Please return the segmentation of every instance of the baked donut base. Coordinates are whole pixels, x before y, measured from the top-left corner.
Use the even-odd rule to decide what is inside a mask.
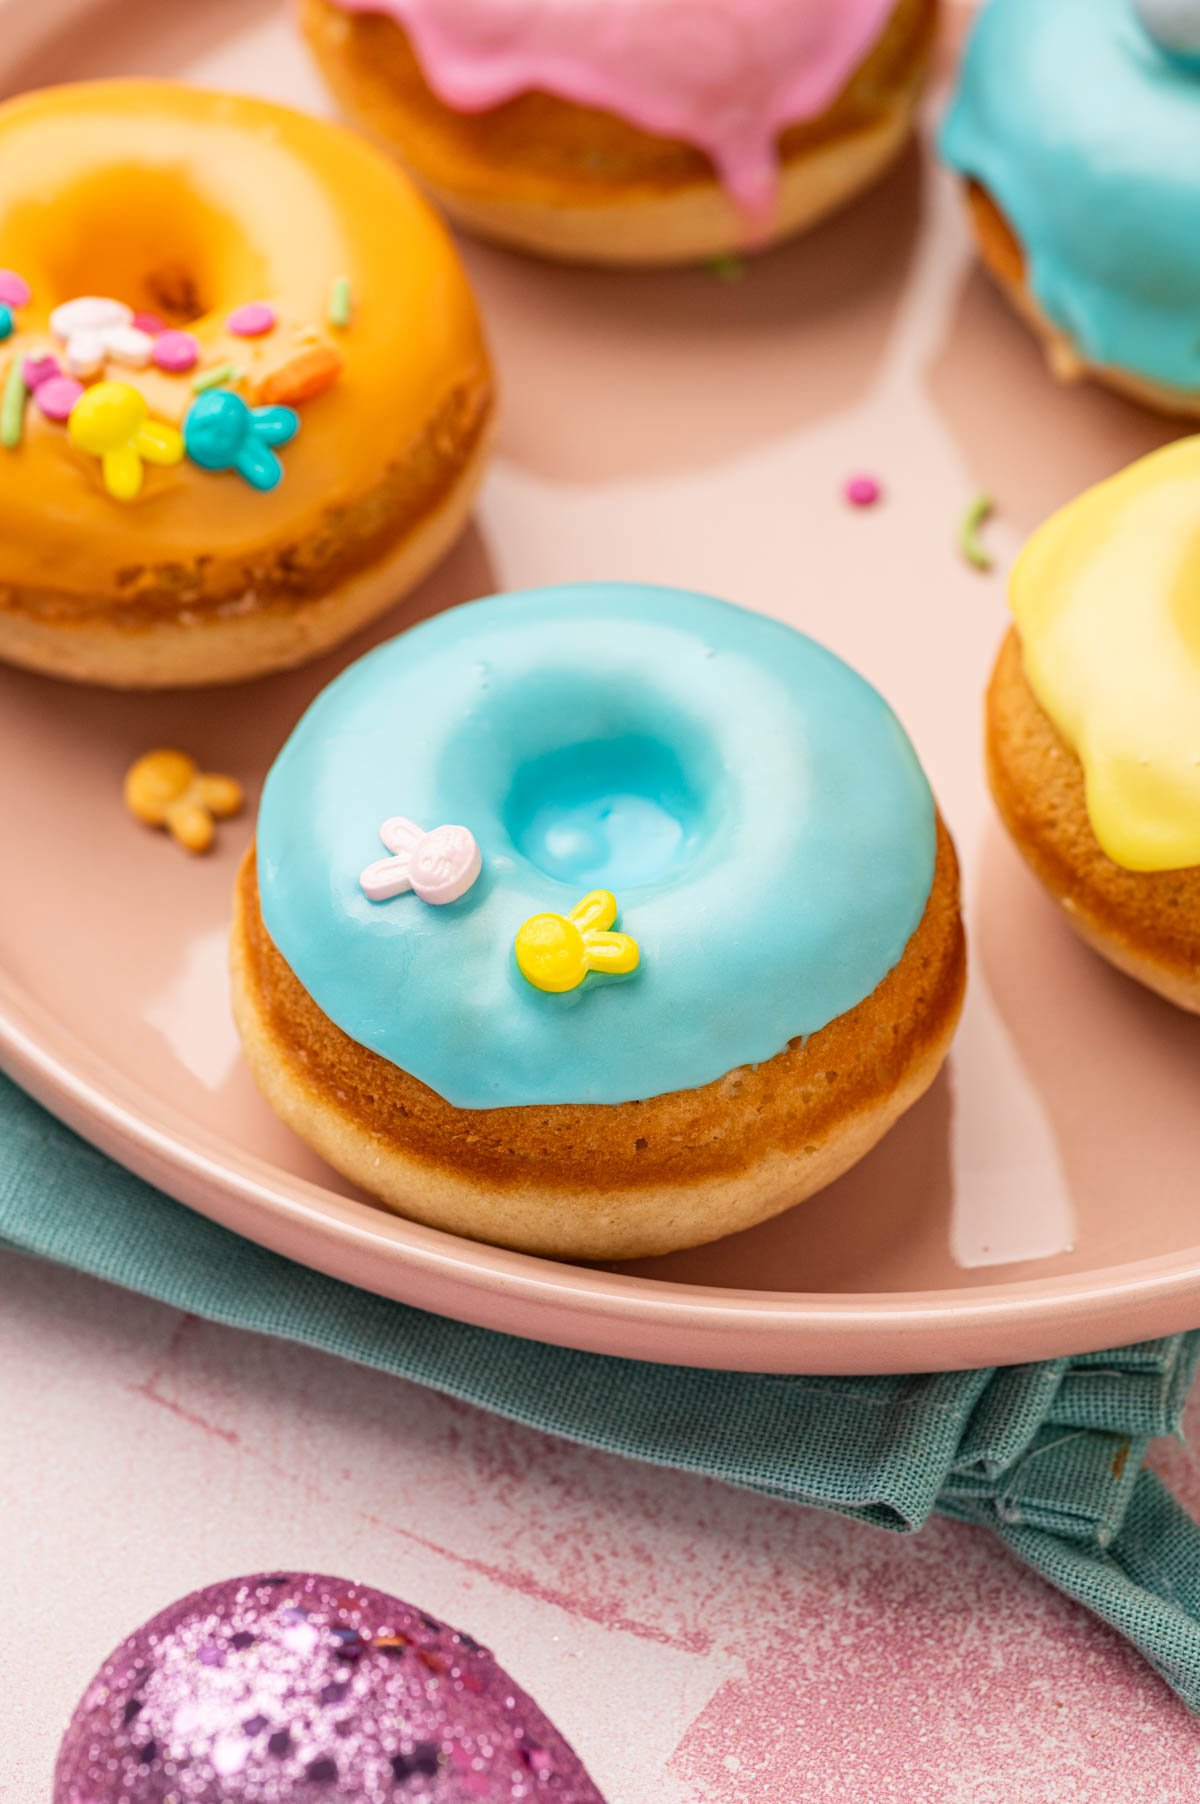
[[[1025,675],[1018,632],[1011,628],[1000,650],[989,686],[986,708],[986,758],[990,787],[999,812],[1016,846],[1077,934],[1115,967],[1183,1009],[1200,1014],[1200,867],[1160,872],[1133,872],[1110,861],[1097,842],[1087,813],[1083,766],[1042,708]]]
[[[1073,340],[1050,320],[1027,285],[1023,247],[990,194],[978,182],[965,183],[970,221],[980,257],[1009,300],[1040,340],[1050,369],[1063,384],[1073,384],[1091,378],[1126,399],[1160,413],[1177,418],[1200,419],[1200,391],[1177,390],[1112,365],[1094,364],[1085,358]]]
[[[129,690],[200,687],[243,681],[304,664],[343,641],[396,603],[440,562],[464,530],[489,457],[492,432],[488,424],[443,499],[387,553],[324,595],[223,613],[199,614],[186,622],[174,618],[135,628],[89,620],[79,625],[47,621],[0,608],[0,660],[70,681]]]
[[[910,134],[917,90],[895,99],[880,120],[853,135],[806,151],[783,164],[774,209],[751,245],[746,243],[745,222],[715,179],[674,193],[642,196],[625,202],[588,206],[542,203],[517,196],[504,200],[470,196],[430,181],[410,164],[409,173],[450,218],[470,232],[555,261],[600,265],[654,267],[704,262],[732,253],[759,252],[809,228],[879,180],[897,159]]]
[[[958,912],[958,871],[949,836],[940,828],[938,866],[927,910],[898,965],[854,1011],[767,1062],[698,1091],[617,1106],[458,1110],[377,1055],[349,1040],[317,1007],[268,938],[259,907],[253,846],[238,876],[231,947],[234,1014],[252,1077],[275,1113],[329,1164],[398,1214],[461,1236],[556,1258],[622,1260],[657,1255],[722,1238],[777,1214],[825,1187],[863,1157],[932,1083],[949,1049],[959,1015],[965,978],[964,940]],[[721,1158],[709,1144],[675,1145],[713,1126],[731,1126],[736,1156]],[[670,1148],[669,1172],[633,1169],[654,1163],[661,1142]],[[554,1157],[565,1158],[570,1174],[545,1170]],[[397,1129],[384,1127],[385,1104]]]
[[[882,177],[906,144],[929,67],[935,33],[936,0],[898,0],[885,36],[865,60],[874,79],[868,111],[850,110],[820,137],[821,119],[794,129],[801,142],[790,145],[784,131],[779,189],[774,209],[748,242],[747,224],[701,153],[685,151],[687,171],[681,176],[674,141],[654,138],[609,117],[545,95],[522,98],[548,109],[522,127],[553,146],[565,139],[578,145],[594,127],[600,156],[615,124],[624,175],[582,185],[560,170],[556,178],[507,161],[508,140],[487,137],[472,145],[458,179],[448,180],[430,133],[447,120],[469,118],[444,106],[429,89],[399,26],[389,23],[369,49],[356,41],[364,15],[347,16],[333,0],[302,0],[301,25],[326,79],[348,116],[403,161],[412,177],[452,219],[471,232],[550,259],[572,263],[641,267],[687,264],[767,248],[817,222]]]

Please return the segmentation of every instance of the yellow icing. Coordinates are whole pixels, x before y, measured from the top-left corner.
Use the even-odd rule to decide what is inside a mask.
[[[1170,870],[1200,864],[1200,436],[1163,448],[1086,493],[1056,514],[1034,534],[1013,571],[1010,598],[1022,645],[1025,671],[1038,701],[1084,766],[1088,812],[1097,840],[1111,860],[1134,871]]]
[[[354,295],[353,319],[337,340],[344,364],[334,385],[302,405],[302,431],[285,453],[285,479],[269,494],[185,462],[147,468],[137,497],[119,503],[106,491],[102,464],[29,404],[19,449],[0,452],[0,585],[44,587],[86,598],[115,573],[207,557],[246,566],[303,542],[329,513],[368,497],[454,391],[486,381],[487,360],[473,299],[450,239],[429,207],[389,160],[343,129],[271,104],[164,82],[130,80],[64,86],[21,97],[0,107],[0,265],[21,272],[34,293],[5,349],[20,355],[54,349],[47,322],[53,307],[79,295],[108,295],[185,327],[199,340],[201,368],[232,362],[250,391],[326,322],[331,284],[344,276]],[[109,374],[141,391],[153,419],[177,426],[194,397],[193,376],[109,366]],[[231,310],[255,299],[274,304],[280,324],[264,338],[237,338],[224,331]],[[164,292],[181,300],[174,312],[163,305]]]

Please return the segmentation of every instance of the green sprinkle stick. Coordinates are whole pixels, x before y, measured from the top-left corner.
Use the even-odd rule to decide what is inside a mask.
[[[236,379],[239,373],[232,362],[226,363],[208,368],[198,373],[192,381],[193,392],[201,393]]]
[[[979,537],[980,528],[993,511],[994,503],[992,497],[985,492],[979,492],[970,503],[964,514],[959,527],[958,542],[961,553],[965,560],[980,571],[991,571],[994,559]]]
[[[714,279],[726,284],[736,284],[743,280],[746,273],[746,268],[743,259],[733,254],[724,254],[711,258],[705,267]]]
[[[342,331],[350,325],[353,303],[353,297],[350,281],[346,276],[340,276],[333,282],[328,305],[328,317],[330,325]]]
[[[25,409],[28,392],[23,373],[23,357],[15,350],[11,356],[0,403],[0,445],[9,450],[17,448],[22,441]]]

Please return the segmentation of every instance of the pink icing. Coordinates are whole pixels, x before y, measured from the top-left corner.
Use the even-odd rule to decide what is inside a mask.
[[[461,112],[483,111],[534,88],[613,113],[652,133],[682,140],[706,151],[731,197],[749,216],[761,216],[773,205],[778,173],[776,138],[787,126],[816,118],[829,107],[882,33],[896,0],[335,0],[344,11],[389,15],[409,33],[427,79],[445,104]]]

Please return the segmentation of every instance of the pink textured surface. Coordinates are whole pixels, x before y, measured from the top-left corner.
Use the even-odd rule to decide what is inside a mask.
[[[244,1571],[296,1564],[345,1572],[417,1601],[489,1644],[569,1738],[610,1804],[1099,1804],[1190,1804],[1200,1786],[1200,1729],[1147,1667],[1119,1640],[1019,1568],[981,1532],[939,1522],[911,1541],[560,1444],[338,1360],[216,1328],[15,1255],[0,1255],[0,1369],[22,1375],[0,1393],[0,1463],[20,1481],[0,1485],[4,1585],[0,1624],[0,1799],[41,1804],[65,1720],[99,1661],[130,1628],[190,1588]],[[1188,1452],[1170,1446],[1159,1463],[1193,1509],[1200,1505],[1200,1473]]]
[[[326,1794],[365,1804],[394,1804],[399,1790],[411,1804],[536,1804],[603,1804],[572,1748],[517,1683],[469,1633],[440,1622],[419,1606],[343,1575],[274,1571],[225,1579],[173,1601],[122,1641],[97,1669],[71,1719],[56,1765],[54,1804],[267,1804],[309,1804]]]
[[[911,1542],[562,1445],[329,1358],[224,1331],[11,1254],[0,1261],[0,1801],[43,1804],[60,1731],[96,1663],[133,1626],[191,1587],[281,1562],[349,1572],[420,1602],[489,1643],[570,1737],[612,1804],[1190,1804],[1200,1792],[1200,1730],[1135,1654],[974,1531],[939,1523]],[[949,195],[908,166],[876,202],[732,289],[683,278],[598,281],[473,251],[489,300],[509,401],[502,458],[476,531],[419,604],[429,607],[497,581],[624,573],[722,588],[755,606],[790,602],[816,524],[837,516],[829,592],[804,595],[837,646],[878,677],[908,638],[907,604],[926,596],[953,676],[922,684],[914,663],[896,695],[954,812],[975,822],[966,844],[982,1001],[962,1063],[885,1156],[920,1207],[884,1208],[871,1181],[839,1197],[857,1210],[854,1243],[822,1240],[806,1268],[830,1289],[951,1266],[948,1237],[972,1160],[987,1152],[986,1123],[962,1118],[969,1077],[993,1070],[1003,1095],[1048,1098],[1033,1120],[1060,1151],[1066,1196],[1096,1204],[1083,1226],[1125,1256],[1195,1214],[1194,1159],[1149,1193],[1146,1160],[1176,1128],[1195,1062],[1187,1029],[1096,968],[1062,932],[986,822],[972,757],[979,685],[1003,615],[997,588],[958,568],[950,543],[961,500],[986,485],[1003,504],[993,539],[1005,555],[1046,510],[1161,436],[1152,421],[1098,394],[1054,391],[1027,339],[968,265]],[[162,69],[160,34],[171,31],[171,67],[319,106],[322,97],[270,0],[207,0],[203,8],[124,0],[100,40],[64,35],[30,74]],[[153,1019],[106,1016],[107,1025],[220,1118],[251,1107],[230,1076],[224,1021],[203,1009],[219,961],[226,864],[191,871],[213,920],[181,958],[143,942]],[[990,1164],[1032,1267],[1047,1200],[1045,1146],[1018,1111]],[[74,11],[73,0],[0,0],[10,54]],[[888,479],[888,507],[855,517],[836,498],[838,475],[868,460]],[[126,746],[95,699],[70,696],[119,774]],[[1192,1454],[1172,1445],[1156,1461],[1195,1511],[1200,1479]],[[618,400],[624,383],[652,385],[657,404],[632,442]],[[659,549],[628,573],[613,528],[615,509]],[[574,412],[563,407],[557,362],[583,329],[590,354],[574,368]],[[1128,1052],[1114,1061],[1077,1024],[1090,1007]],[[706,352],[718,307],[730,364],[715,391]],[[939,237],[917,255],[913,229],[919,204],[936,209]],[[174,870],[156,839],[137,851],[138,878]],[[65,795],[74,774],[60,737],[41,746]],[[750,1281],[753,1248],[725,1249],[729,1283]],[[64,691],[30,681],[5,692],[52,701],[62,723]],[[1039,428],[997,435],[991,405]],[[874,586],[885,604],[869,619],[849,604]],[[799,1238],[767,1250],[794,1266],[806,1249]],[[272,1156],[289,1156],[285,1130],[263,1125]],[[171,717],[138,709],[126,738]],[[991,1281],[994,1267],[960,1269],[963,1284]],[[1027,1090],[1006,1089],[1013,1047]]]

